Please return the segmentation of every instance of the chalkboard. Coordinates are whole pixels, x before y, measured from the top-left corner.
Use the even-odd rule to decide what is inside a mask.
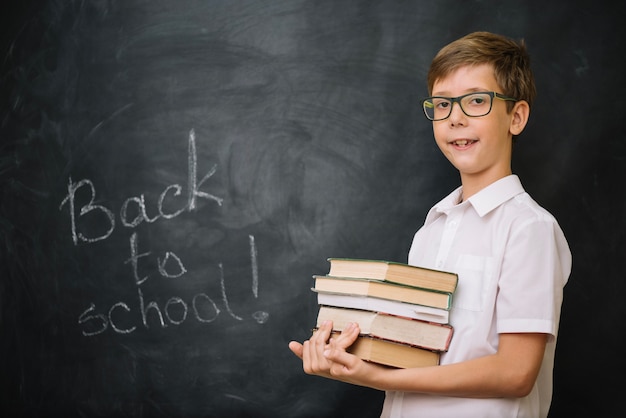
[[[0,175],[0,231],[2,237],[0,299],[0,410],[23,416],[335,417],[380,415],[383,393],[306,375],[287,347],[288,341],[307,339],[317,311],[311,276],[328,271],[327,257],[362,257],[405,261],[411,239],[431,205],[458,185],[458,176],[439,153],[417,102],[426,93],[425,75],[432,56],[445,44],[473,30],[488,30],[527,40],[540,93],[528,127],[515,146],[514,167],[529,192],[559,219],[574,253],[574,271],[566,290],[555,373],[555,393],[551,417],[612,414],[624,386],[605,376],[625,370],[615,328],[626,318],[622,301],[625,199],[621,190],[626,152],[620,129],[624,111],[620,45],[624,39],[623,12],[613,11],[612,3],[571,1],[529,4],[512,1],[226,1],[24,1],[3,15]]]

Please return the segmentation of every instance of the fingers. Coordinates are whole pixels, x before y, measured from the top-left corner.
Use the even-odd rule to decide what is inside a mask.
[[[362,369],[362,360],[346,351],[357,339],[360,332],[358,324],[348,324],[340,334],[332,334],[333,325],[330,320],[321,325],[313,334],[310,339],[301,344],[295,341],[289,342],[289,349],[302,360],[304,373],[341,380],[350,381],[356,378],[354,373]]]
[[[314,338],[319,339],[325,343],[328,341],[333,329],[333,325],[332,321],[324,321],[321,325],[316,332],[314,332],[312,339]]]
[[[305,372],[309,374],[327,375],[330,368],[330,363],[324,356],[324,352],[328,347],[328,343],[332,328],[332,322],[325,322],[315,331],[310,339],[303,344],[303,367]]]
[[[360,329],[356,323],[349,323],[342,331],[340,335],[331,339],[326,349],[323,354],[331,365],[330,372],[332,376],[340,376],[350,372],[350,371],[360,360],[355,356],[346,351],[356,340],[360,332]]]
[[[316,331],[311,338],[312,339],[306,341],[302,344],[296,341],[290,341],[288,346],[291,351],[298,357],[303,360],[305,350],[308,354],[311,349],[310,345],[311,345],[310,341],[314,341],[313,347],[318,346],[320,341],[326,341],[332,330],[332,324],[328,324],[328,325],[320,327],[320,330]]]
[[[345,350],[353,344],[356,340],[360,332],[359,324],[353,323],[348,323],[339,336],[333,337],[331,340],[331,345],[333,345],[333,348],[337,348]]]

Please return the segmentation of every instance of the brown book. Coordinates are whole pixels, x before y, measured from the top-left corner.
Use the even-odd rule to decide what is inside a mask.
[[[329,320],[333,322],[333,330],[342,331],[350,322],[359,324],[361,334],[392,341],[417,346],[433,351],[447,351],[453,334],[453,328],[449,325],[433,323],[386,314],[363,310],[340,308],[328,306],[320,306],[317,321],[317,328],[325,321]]]
[[[321,292],[367,296],[399,301],[450,310],[452,294],[450,293],[439,292],[413,287],[386,282],[378,280],[327,276],[314,276],[315,282],[314,291]]]
[[[414,266],[402,263],[378,260],[339,258],[329,258],[330,266],[329,276],[341,277],[364,278],[387,281],[401,284],[444,292],[453,293],[456,289],[458,281],[458,275],[455,273]]]
[[[439,353],[407,345],[366,336],[359,336],[353,345],[346,350],[364,360],[398,368],[407,368],[433,366],[439,365],[440,355]]]

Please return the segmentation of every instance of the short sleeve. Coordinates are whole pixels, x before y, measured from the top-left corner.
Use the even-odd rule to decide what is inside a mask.
[[[498,288],[497,305],[497,333],[537,332],[550,334],[554,338],[557,334],[564,288],[571,268],[571,255],[561,229],[552,216],[539,216],[518,226],[513,224],[506,245]]]

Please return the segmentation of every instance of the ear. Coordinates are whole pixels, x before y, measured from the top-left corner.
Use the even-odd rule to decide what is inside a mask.
[[[514,136],[521,134],[525,127],[528,121],[530,113],[530,106],[524,99],[515,103],[511,113],[510,133]]]

